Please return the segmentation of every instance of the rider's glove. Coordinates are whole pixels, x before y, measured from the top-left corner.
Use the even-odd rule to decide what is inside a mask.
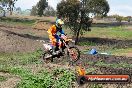
[[[68,38],[63,34],[61,34],[61,38],[64,39]]]

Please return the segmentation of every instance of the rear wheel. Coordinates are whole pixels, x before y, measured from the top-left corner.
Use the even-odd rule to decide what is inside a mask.
[[[70,62],[74,63],[75,62],[80,59],[80,52],[78,48],[74,46],[73,46],[69,48],[68,52],[68,56],[70,60]]]
[[[45,52],[42,57],[44,63],[48,63],[53,62],[53,59],[51,54],[49,53],[51,52]]]

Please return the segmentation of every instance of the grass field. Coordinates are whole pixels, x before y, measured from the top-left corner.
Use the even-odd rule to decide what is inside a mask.
[[[34,25],[35,21],[36,20],[26,19],[13,18],[7,17],[9,18],[5,17],[1,17],[0,19],[0,23],[1,25],[12,26],[19,26],[30,27]]]
[[[130,28],[131,27],[131,29],[127,29],[127,26],[122,26],[118,27],[105,27],[101,28],[93,27],[91,32],[86,32],[84,33],[84,37],[97,37],[102,38],[115,39],[120,40],[118,39],[123,40],[132,40],[132,26],[129,27]]]

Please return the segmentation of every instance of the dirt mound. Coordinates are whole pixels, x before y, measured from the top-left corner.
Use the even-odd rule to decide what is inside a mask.
[[[17,52],[26,52],[24,51],[29,52],[36,50],[38,47],[39,49],[38,45],[39,44],[35,42],[37,41],[33,41],[29,39],[24,39],[20,37],[16,36],[9,35],[7,34],[3,34],[7,36],[1,37],[0,42],[1,40],[0,45],[1,47],[0,48],[1,52],[14,52],[12,51]],[[7,41],[2,41],[5,40]]]
[[[38,21],[38,23],[37,21],[33,27],[34,29],[43,30],[48,30],[49,28],[52,24],[48,22],[40,21]]]
[[[38,42],[35,41],[38,39],[42,39],[41,37],[37,37],[32,35],[26,34],[17,33],[18,31],[18,30],[15,32],[8,30],[7,31],[5,27],[5,29],[1,28],[0,29],[0,42],[1,40],[0,45],[0,52],[30,52],[35,50],[41,47],[43,47],[41,46],[43,45]]]

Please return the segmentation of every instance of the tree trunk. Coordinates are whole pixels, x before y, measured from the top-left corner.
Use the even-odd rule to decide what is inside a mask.
[[[77,45],[79,38],[79,34],[81,29],[82,23],[80,21],[79,30],[78,28],[75,41],[75,45]]]
[[[83,11],[81,11],[81,15],[80,24],[78,29],[77,32],[75,43],[75,45],[77,45],[79,38],[80,31],[82,26],[83,15],[84,15]]]
[[[12,15],[12,11],[10,11],[10,15]]]
[[[12,15],[13,10],[12,1],[11,3],[10,1],[9,6],[10,15]]]
[[[4,18],[6,14],[5,10],[3,10],[4,14],[3,12],[3,16]]]
[[[10,5],[10,15],[12,15],[12,9]]]

